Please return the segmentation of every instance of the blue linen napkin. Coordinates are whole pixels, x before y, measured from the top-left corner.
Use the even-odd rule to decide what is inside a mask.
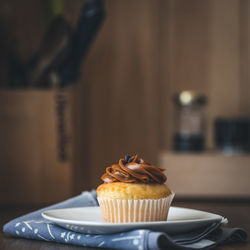
[[[41,212],[50,209],[68,208],[88,206],[98,206],[95,190],[90,192],[84,192],[77,196],[62,202],[22,216],[11,221],[4,225],[3,230],[6,234],[16,237],[49,241],[82,246],[107,248],[114,249],[155,249],[153,250],[170,248],[181,249],[210,249],[216,246],[216,245],[228,242],[242,242],[246,241],[247,235],[244,230],[237,228],[227,228],[221,227],[221,222],[212,224],[205,228],[202,228],[197,231],[186,234],[171,236],[161,232],[155,232],[148,230],[135,230],[121,233],[105,235],[94,235],[77,233],[60,227],[46,220],[41,216]]]

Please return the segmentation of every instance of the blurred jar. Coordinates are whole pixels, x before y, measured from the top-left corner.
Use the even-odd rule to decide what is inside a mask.
[[[175,125],[174,140],[173,142],[175,151],[181,151],[200,152],[204,150],[205,132],[205,105],[207,100],[204,94],[194,91],[182,91],[174,96],[175,108]]]
[[[214,133],[216,147],[219,150],[223,153],[226,154],[245,153],[250,151],[250,120],[246,118],[219,118],[215,120],[214,128],[215,134]]]

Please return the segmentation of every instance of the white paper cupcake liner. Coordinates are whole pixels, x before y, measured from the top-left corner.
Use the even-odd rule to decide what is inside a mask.
[[[165,198],[157,199],[148,199],[130,200],[114,199],[98,197],[98,201],[102,212],[103,221],[106,222],[118,223],[129,222],[138,222],[155,221],[159,221],[166,220],[168,215],[169,208],[174,197],[174,193]]]

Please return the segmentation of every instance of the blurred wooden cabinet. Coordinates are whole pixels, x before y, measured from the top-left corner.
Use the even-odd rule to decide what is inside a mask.
[[[54,91],[17,91],[2,91],[0,93],[0,191],[0,204],[19,204],[26,203],[31,204],[48,203],[62,200],[72,195],[72,158],[70,154],[70,141],[67,142],[67,158],[62,161],[60,153],[60,136],[66,136],[58,133],[61,125],[58,119],[58,103],[56,98],[58,98],[58,93]],[[66,124],[64,124],[64,133],[68,133],[71,130],[70,125],[70,117],[69,102],[63,111]],[[69,99],[69,94],[66,94],[63,98]]]
[[[250,155],[245,154],[225,155],[218,152],[210,152],[198,154],[176,153],[164,151],[159,156],[160,166],[166,169],[166,174],[168,178],[168,183],[175,192],[177,198],[183,197],[188,198],[192,197],[205,198],[250,198],[250,184],[249,180],[250,174]]]
[[[87,170],[85,179],[82,183],[88,187],[95,187],[100,180],[100,176],[107,165],[119,159],[122,154],[138,152],[150,161],[157,162],[157,153],[163,149],[171,150],[174,125],[174,115],[173,94],[186,88],[203,92],[208,98],[206,117],[206,148],[213,148],[213,122],[216,117],[231,116],[250,116],[250,72],[249,68],[250,50],[250,33],[249,29],[250,21],[250,0],[212,0],[208,1],[192,0],[146,0],[139,1],[127,0],[107,1],[108,16],[105,23],[92,49],[84,69],[86,82],[90,85],[89,106],[91,111],[88,115],[89,133],[91,143],[88,147],[88,157],[90,166]],[[87,160],[79,155],[78,164],[83,163]],[[86,121],[85,117],[77,121],[83,125]],[[86,100],[82,99],[78,105],[84,106]]]
[[[116,161],[124,154],[139,153],[150,162],[157,163],[158,153],[163,149],[171,150],[174,110],[172,99],[174,93],[184,89],[194,89],[205,93],[209,100],[207,108],[207,148],[213,148],[213,120],[219,116],[250,116],[250,72],[249,68],[250,54],[250,0],[211,0],[207,1],[193,0],[106,0],[107,15],[105,22],[94,42],[83,66],[82,78],[73,91],[73,118],[74,152],[72,169],[67,165],[57,163],[53,155],[44,157],[43,149],[54,153],[56,147],[55,140],[47,145],[44,140],[45,133],[52,137],[54,132],[49,129],[41,117],[49,107],[43,104],[41,116],[37,112],[35,106],[39,98],[33,97],[34,108],[28,101],[22,109],[29,109],[32,115],[23,120],[19,120],[19,128],[15,133],[20,133],[21,127],[25,129],[29,119],[33,125],[29,130],[31,138],[16,134],[8,135],[3,134],[3,142],[0,154],[3,163],[11,158],[8,152],[22,151],[15,163],[20,161],[20,168],[2,167],[8,170],[10,175],[17,173],[15,182],[17,186],[13,190],[31,190],[31,198],[24,196],[25,201],[42,201],[48,199],[39,197],[45,187],[46,195],[50,189],[50,195],[58,193],[58,198],[70,194],[69,190],[74,182],[74,194],[84,189],[95,188],[100,182],[100,177],[106,166]],[[43,7],[45,1],[39,0],[35,1],[27,0],[21,1],[13,0],[8,2],[15,3],[15,21],[22,54],[27,59],[39,46],[40,39],[48,21]],[[21,141],[25,139],[30,143],[36,138],[42,146],[35,144],[32,149],[40,160],[38,164],[31,160],[35,168],[30,167],[23,182],[17,177],[28,163],[29,148],[14,148],[7,143],[9,139],[13,143],[18,135]],[[84,1],[69,1],[65,2],[65,17],[75,24]],[[8,178],[1,175],[1,187],[7,187]],[[11,199],[23,200],[12,191]],[[1,132],[10,126],[0,122]],[[3,188],[1,197],[9,198]],[[33,182],[31,176],[37,176],[39,182]],[[53,114],[49,114],[51,123],[53,128]],[[45,164],[46,171],[41,170]],[[37,147],[43,147],[41,152]],[[51,102],[51,95],[47,101]]]

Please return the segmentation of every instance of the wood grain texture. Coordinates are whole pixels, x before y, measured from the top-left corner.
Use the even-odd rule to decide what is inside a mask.
[[[209,61],[209,71],[208,80],[209,82],[207,94],[209,96],[208,115],[208,146],[213,148],[213,122],[218,117],[237,117],[241,115],[241,108],[240,103],[241,95],[240,72],[240,9],[239,7],[240,1],[229,0],[229,1],[224,0],[220,1],[211,1],[211,31],[210,35],[211,47]]]
[[[208,87],[209,45],[210,27],[210,1],[190,0],[192,1],[175,0],[163,1],[161,3],[161,10],[160,15],[161,19],[160,26],[160,49],[161,51],[159,59],[160,63],[160,90],[159,94],[161,103],[160,108],[161,112],[159,117],[161,126],[160,146],[164,148],[172,148],[172,137],[174,130],[174,118],[175,108],[173,104],[173,95],[180,91],[188,89],[195,90],[205,93]]]
[[[168,183],[176,194],[176,197],[220,197],[237,198],[241,197],[250,198],[250,185],[249,181],[250,171],[250,155],[234,155],[228,156],[217,153],[195,154],[181,154],[166,152],[162,152],[160,155],[160,166],[166,169],[166,174],[168,178]]]
[[[250,1],[248,0],[241,0],[240,3],[240,99],[241,115],[244,116],[249,117],[250,115],[250,72],[249,68],[250,60],[250,9]]]
[[[0,91],[0,131],[1,135],[0,152],[1,165],[0,170],[0,204],[9,203],[15,204],[22,203],[46,203],[58,201],[70,197],[72,193],[72,167],[70,159],[65,162],[59,161],[58,148],[58,129],[55,96],[56,93],[52,91]],[[69,116],[71,111],[67,110],[65,116],[66,125],[65,130],[70,130],[69,124],[70,122]]]
[[[123,154],[136,152],[140,153],[150,161],[157,162],[157,153],[160,148],[171,148],[174,125],[174,108],[172,100],[174,93],[184,89],[194,89],[205,93],[208,97],[206,142],[208,148],[214,148],[213,135],[213,123],[215,118],[219,116],[249,116],[247,93],[250,85],[246,78],[248,74],[248,60],[244,53],[247,49],[247,41],[248,33],[245,22],[248,18],[245,8],[249,1],[206,1],[160,0],[158,1],[121,1],[107,1],[107,18],[104,25],[92,47],[83,69],[82,87],[78,87],[78,112],[76,112],[78,127],[76,134],[79,141],[74,152],[78,155],[76,162],[78,171],[77,178],[78,188],[86,188],[95,187],[99,182],[99,178],[106,166],[118,160]],[[241,67],[244,63],[243,74]],[[240,45],[245,42],[245,46]]]
[[[82,187],[95,188],[100,181],[100,177],[108,165],[119,160],[119,158],[125,154],[129,154],[138,153],[151,161],[155,162],[157,158],[158,142],[158,133],[157,129],[158,115],[157,103],[158,83],[158,10],[158,1],[122,1],[107,1],[107,17],[103,27],[94,43],[83,70],[83,83],[89,86],[89,103],[86,105],[86,100],[81,99],[82,106],[87,105],[89,110],[89,116],[80,118],[79,123],[83,124],[88,122],[89,126],[87,148],[89,162],[82,154],[82,159],[78,158],[82,165]],[[85,165],[86,159],[89,165]],[[83,132],[79,131],[80,137]]]
[[[186,1],[181,0],[177,1],[161,1],[161,12],[160,45],[161,53],[159,58],[160,62],[160,91],[160,129],[161,133],[160,142],[161,147],[167,148],[171,148],[172,142],[172,136],[174,129],[174,115],[173,94],[181,90],[188,89],[192,89],[200,91],[206,94],[208,98],[207,115],[206,145],[209,149],[214,147],[213,134],[213,128],[214,120],[218,117],[250,117],[249,98],[250,93],[249,70],[249,58],[248,53],[249,41],[249,31],[248,27],[249,17],[249,1],[221,0],[223,1],[196,1],[198,0]]]

